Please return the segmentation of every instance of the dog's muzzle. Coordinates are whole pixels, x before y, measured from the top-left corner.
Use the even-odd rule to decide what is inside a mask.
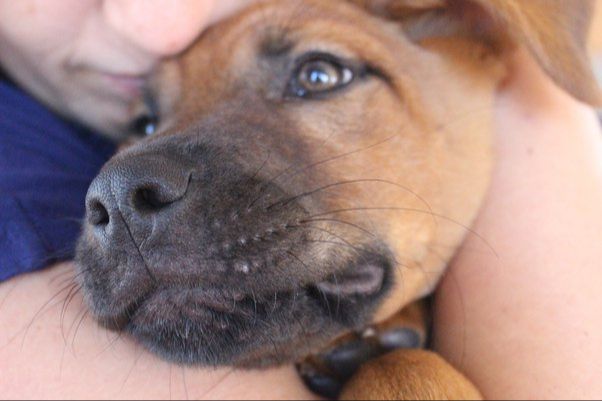
[[[390,285],[391,261],[386,250],[373,243],[344,248],[325,237],[327,231],[303,222],[317,206],[313,200],[295,200],[295,193],[279,187],[274,181],[237,161],[231,150],[190,142],[183,144],[175,137],[138,145],[119,154],[106,165],[90,187],[86,201],[86,220],[76,259],[87,302],[99,321],[110,328],[127,331],[149,348],[170,360],[189,364],[254,366],[291,361],[306,354],[340,333],[366,324]]]

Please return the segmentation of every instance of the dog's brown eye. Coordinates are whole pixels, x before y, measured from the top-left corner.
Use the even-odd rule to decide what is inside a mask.
[[[299,73],[299,82],[305,90],[313,92],[330,90],[335,88],[342,84],[350,82],[353,76],[351,69],[343,68],[328,61],[322,60],[316,60],[303,65]]]
[[[333,59],[333,56],[321,55],[323,56],[316,55],[306,60],[301,62],[297,69],[293,78],[289,85],[289,96],[305,98],[325,94],[345,86],[353,81],[354,77],[354,73],[352,69]]]

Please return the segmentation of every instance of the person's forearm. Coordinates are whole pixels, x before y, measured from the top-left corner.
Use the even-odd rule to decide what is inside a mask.
[[[126,338],[100,328],[89,315],[78,293],[70,302],[64,303],[70,296],[72,267],[68,264],[16,278],[0,285],[0,398],[33,399],[170,399],[307,399],[313,397],[303,386],[292,366],[272,370],[240,372],[229,369],[210,370],[178,367],[160,360]]]
[[[496,148],[498,164],[487,204],[474,228],[491,245],[492,250],[479,238],[470,236],[439,289],[436,305],[435,348],[468,374],[488,399],[515,398],[599,398],[602,394],[602,262],[602,141],[597,119],[592,111],[574,102],[540,79],[516,83],[499,97]],[[518,79],[529,80],[536,75],[525,73]],[[517,99],[524,99],[518,107]]]

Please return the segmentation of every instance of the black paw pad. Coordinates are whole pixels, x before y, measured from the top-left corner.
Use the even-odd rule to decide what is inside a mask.
[[[391,351],[396,349],[405,348],[411,349],[414,348],[420,348],[422,345],[422,339],[420,335],[417,331],[407,328],[398,328],[378,334],[378,340],[382,348],[386,351]]]
[[[329,399],[337,399],[342,389],[345,382],[340,380],[333,375],[322,373],[315,369],[311,365],[304,363],[297,366],[300,376],[307,387],[316,394]]]
[[[363,363],[380,355],[379,347],[372,343],[366,341],[358,340],[344,344],[321,356],[328,367],[331,370],[340,378],[345,381],[351,377]]]
[[[299,373],[307,387],[316,394],[331,399],[337,399],[344,385],[345,385],[363,364],[396,349],[403,349],[420,348],[423,344],[423,338],[419,332],[410,328],[395,328],[387,331],[379,332],[372,327],[360,334],[350,335],[346,341],[320,354],[311,357],[296,366]]]

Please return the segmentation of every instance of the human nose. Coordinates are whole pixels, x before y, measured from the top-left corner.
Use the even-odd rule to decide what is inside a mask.
[[[168,57],[178,53],[190,45],[210,21],[216,1],[212,0],[103,0],[103,12],[108,24],[125,39],[142,50],[158,57]]]

